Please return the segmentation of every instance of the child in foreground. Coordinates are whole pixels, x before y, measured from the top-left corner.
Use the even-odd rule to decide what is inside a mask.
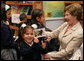
[[[33,29],[34,31],[33,27],[32,27],[28,25],[27,26],[21,29],[21,34],[23,42],[22,43],[20,47],[20,51],[22,56],[22,60],[41,60],[42,58],[41,59],[41,54],[45,54],[46,52],[46,48],[45,50],[46,45],[47,44],[42,41],[41,44],[42,42],[42,49],[41,46],[39,43],[39,41],[37,37],[34,37],[34,33]]]

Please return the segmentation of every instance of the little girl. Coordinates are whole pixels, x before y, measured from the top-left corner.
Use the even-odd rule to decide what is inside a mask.
[[[21,30],[21,35],[23,40],[24,40],[20,47],[21,54],[22,56],[22,60],[41,60],[41,53],[44,54],[46,53],[46,48],[45,50],[46,45],[45,42],[44,44],[42,40],[42,49],[41,46],[39,43],[39,41],[35,36],[34,38],[34,34],[33,29],[34,31],[33,27],[27,25],[27,26],[22,29]]]

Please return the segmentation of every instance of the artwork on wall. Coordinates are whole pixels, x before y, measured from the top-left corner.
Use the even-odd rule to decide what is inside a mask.
[[[25,13],[27,16],[28,10],[29,12],[29,7],[27,6],[20,6],[22,5],[18,6],[17,5],[15,6],[11,6],[11,10],[12,8],[11,13],[14,14],[20,14]]]
[[[44,8],[45,18],[53,18],[60,17],[64,17],[64,1],[44,1]]]
[[[31,5],[27,6],[29,5],[14,5],[12,6],[11,7],[12,20],[12,23],[19,23],[20,22],[19,18],[20,14],[24,14],[23,13],[27,15],[30,15],[31,14],[32,6]],[[15,20],[16,18],[17,20]],[[17,18],[18,18],[19,19],[17,19]]]
[[[16,23],[19,24],[20,23],[20,19],[19,18],[20,14],[12,14],[12,23]]]

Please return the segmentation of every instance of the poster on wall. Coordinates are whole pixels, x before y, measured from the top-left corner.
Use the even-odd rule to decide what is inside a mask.
[[[20,14],[25,13],[27,16],[29,9],[29,7],[27,6],[18,5],[20,6],[15,5],[17,6],[11,6],[11,10],[12,8],[11,13],[14,14]]]
[[[12,14],[12,23],[16,23],[19,24],[20,23],[20,19],[19,18],[20,14]]]
[[[27,15],[30,15],[32,9],[31,6],[25,5],[13,5],[15,6],[11,6],[11,11],[12,19],[12,23],[17,23],[18,24],[20,20],[19,18],[20,14],[24,14],[23,13]]]
[[[64,17],[64,1],[44,1],[44,8],[45,18],[53,18],[60,17]]]

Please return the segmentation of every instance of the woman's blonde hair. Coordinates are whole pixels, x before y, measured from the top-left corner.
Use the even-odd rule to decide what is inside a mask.
[[[65,7],[65,12],[68,11],[72,16],[76,16],[78,18],[76,19],[80,21],[82,16],[82,11],[83,9],[81,5],[76,3],[74,3]]]

